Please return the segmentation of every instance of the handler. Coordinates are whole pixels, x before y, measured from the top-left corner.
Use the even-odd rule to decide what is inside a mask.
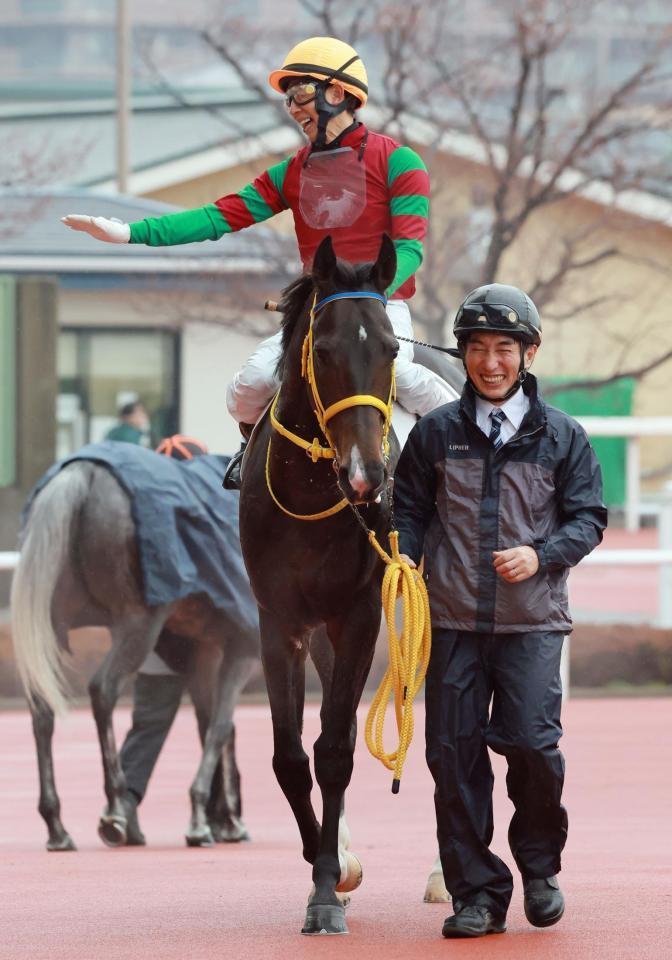
[[[195,642],[163,628],[157,643],[161,656],[153,649],[140,667],[134,684],[132,723],[120,751],[120,761],[126,782],[126,791],[122,800],[127,819],[125,843],[130,846],[145,846],[146,840],[140,827],[137,809],[142,802],[150,779],[179,707],[195,665]],[[209,452],[207,446],[197,439],[179,434],[163,439],[155,451],[178,461],[185,461]],[[99,828],[101,839],[110,846],[120,846],[120,838],[113,824],[102,822]]]
[[[66,225],[108,242],[171,245],[214,239],[263,221],[284,210],[291,208],[304,271],[308,272],[321,239],[331,234],[337,256],[352,263],[375,261],[385,232],[393,238],[397,255],[397,272],[388,290],[388,314],[396,335],[414,337],[407,302],[415,290],[415,273],[422,261],[429,205],[429,180],[425,164],[412,149],[366,128],[355,116],[368,99],[368,77],[363,63],[353,47],[336,38],[318,37],[302,41],[289,52],[281,68],[270,73],[269,84],[284,95],[288,112],[310,142],[294,155],[275,165],[237,193],[226,196],[202,208],[126,224],[99,217],[68,215],[62,219]],[[279,387],[276,370],[281,351],[280,333],[264,341],[236,376],[227,391],[227,408],[247,434]],[[396,363],[397,398],[406,411],[421,416],[455,396],[435,373],[413,362],[413,345],[402,341]]]
[[[560,661],[563,638],[571,629],[566,586],[568,571],[600,543],[607,520],[599,465],[583,429],[569,416],[541,401],[535,378],[528,372],[540,343],[541,325],[536,307],[527,295],[513,286],[490,284],[472,291],[458,310],[453,328],[468,378],[461,398],[424,417],[412,430],[395,473],[394,500],[401,549],[413,566],[424,556],[433,628],[432,652],[426,682],[426,757],[434,779],[438,842],[446,885],[452,895],[454,914],[443,923],[443,937],[474,937],[503,932],[514,880],[506,864],[489,849],[493,833],[492,794],[493,776],[487,747],[508,759],[507,789],[515,810],[509,829],[509,845],[523,881],[525,914],[530,923],[541,928],[558,922],[565,906],[557,878],[567,833],[567,814],[561,802],[565,762],[559,749],[561,696]]]

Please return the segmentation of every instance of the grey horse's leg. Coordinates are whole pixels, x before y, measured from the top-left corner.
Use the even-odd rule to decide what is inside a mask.
[[[237,842],[250,839],[248,831],[242,819],[241,780],[236,760],[235,747],[235,723],[230,735],[224,745],[221,756],[214,771],[206,811],[207,819],[215,842]],[[197,684],[195,688],[189,688],[197,717],[201,744],[204,748],[207,731],[210,725],[211,702],[205,704],[200,701],[201,687]],[[209,701],[213,696],[210,690]]]
[[[120,683],[138,669],[149,652],[153,649],[170,610],[170,604],[130,614],[118,620],[111,628],[112,648],[90,682],[89,691],[101,749],[107,807],[100,821],[98,831],[104,842],[116,846],[126,842],[126,813],[122,800],[126,786],[113,731],[112,714],[117,701]]]
[[[234,644],[226,646],[212,690],[212,703],[211,718],[205,737],[202,756],[197,773],[190,790],[192,813],[185,839],[189,846],[211,845],[215,839],[208,821],[207,810],[211,795],[211,788],[217,767],[222,761],[222,752],[225,745],[233,735],[233,713],[241,692],[254,670],[257,658],[244,653],[238,653]],[[246,831],[242,821],[234,821],[235,814],[231,811],[231,833],[226,839],[234,841],[246,838]],[[226,780],[224,776],[224,789],[226,792]],[[235,797],[231,805],[236,806]]]
[[[52,748],[54,725],[54,712],[41,697],[37,696],[30,703],[33,731],[36,744],[40,787],[40,795],[38,809],[48,828],[49,838],[46,845],[48,851],[67,851],[76,850],[75,844],[61,821],[60,812],[60,802],[55,783]]]

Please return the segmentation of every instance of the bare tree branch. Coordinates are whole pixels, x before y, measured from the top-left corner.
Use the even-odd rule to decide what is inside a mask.
[[[646,363],[636,367],[618,371],[610,375],[601,378],[577,380],[556,384],[551,384],[545,387],[544,392],[546,396],[552,395],[562,391],[573,389],[596,389],[624,379],[633,379],[638,380],[672,359],[672,348]]]

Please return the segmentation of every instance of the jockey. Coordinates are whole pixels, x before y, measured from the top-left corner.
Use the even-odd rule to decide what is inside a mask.
[[[270,73],[269,84],[285,96],[286,108],[309,142],[294,155],[273,166],[242,189],[201,208],[126,224],[99,217],[68,215],[62,219],[67,226],[108,242],[137,243],[159,246],[215,239],[265,220],[286,209],[292,209],[297,240],[304,270],[309,272],[319,242],[330,234],[337,256],[352,263],[376,260],[383,234],[391,235],[397,252],[397,272],[388,290],[387,312],[396,335],[414,337],[407,301],[415,291],[415,273],[422,261],[429,205],[429,178],[423,161],[412,149],[366,128],[357,118],[357,112],[368,100],[368,80],[364,65],[353,47],[336,38],[318,37],[302,41],[289,52],[281,68]],[[227,408],[247,434],[279,387],[275,369],[282,349],[280,333],[264,341],[227,388]],[[413,362],[413,345],[402,341],[396,364],[397,399],[408,412],[419,417],[454,398],[454,394],[436,374]]]

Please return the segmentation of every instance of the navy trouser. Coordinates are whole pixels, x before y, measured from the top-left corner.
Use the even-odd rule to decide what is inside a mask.
[[[507,790],[516,810],[509,826],[509,843],[518,868],[524,878],[544,878],[558,873],[567,833],[567,814],[561,802],[565,763],[557,744],[562,733],[560,721],[561,697],[560,660],[564,634],[555,631],[495,635],[434,629],[426,686],[426,758],[435,782],[435,802],[439,848],[445,880],[457,910],[463,904],[483,904],[500,916],[507,912],[514,880],[506,864],[489,849],[493,833],[492,791],[494,779],[487,747],[507,757]]]
[[[181,702],[181,698],[187,684],[187,677],[183,675],[158,675],[138,673],[135,683],[132,725],[121,748],[120,760],[129,790],[134,794],[139,802],[143,799],[150,778]]]

